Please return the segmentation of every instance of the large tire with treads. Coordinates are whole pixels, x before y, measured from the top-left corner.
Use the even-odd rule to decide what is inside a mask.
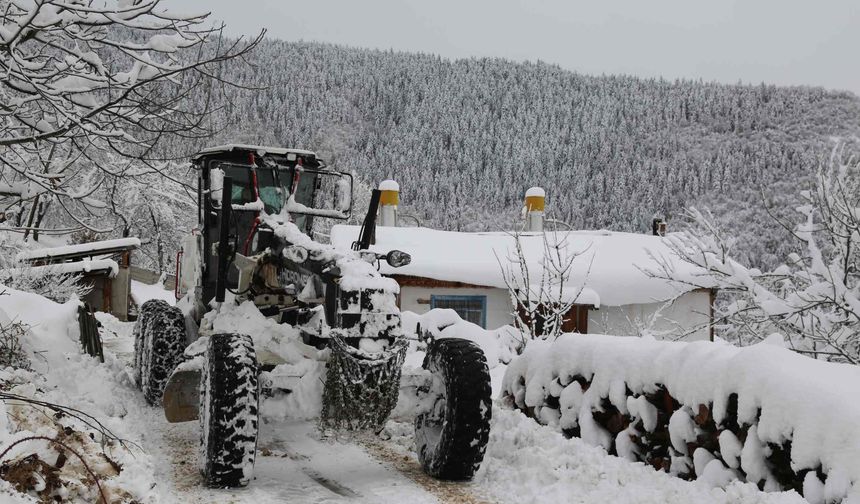
[[[478,345],[468,340],[453,338],[436,339],[429,347],[424,362],[424,368],[430,371],[433,378],[433,384],[428,392],[428,402],[433,405],[415,417],[415,441],[419,459],[425,472],[435,478],[445,480],[470,480],[482,461],[488,440],[492,407],[490,378],[485,356]]]
[[[200,403],[199,416],[201,427],[201,468],[206,486],[213,488],[229,488],[246,486],[252,478],[257,444],[259,395],[258,378],[258,365],[251,337],[239,334],[214,334],[209,339],[203,371],[200,381]]]
[[[135,341],[134,372],[136,382],[143,392],[146,402],[153,406],[160,406],[165,385],[174,369],[184,358],[183,354],[186,346],[186,328],[184,315],[179,308],[171,306],[163,300],[149,300],[142,305],[139,317],[134,329]]]

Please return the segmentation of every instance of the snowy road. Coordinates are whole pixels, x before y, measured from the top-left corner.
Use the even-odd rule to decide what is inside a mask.
[[[203,487],[198,467],[198,422],[168,424],[160,410],[145,406],[142,397],[123,395],[126,399],[125,407],[135,419],[127,424],[138,437],[137,441],[154,460],[155,479],[161,488],[156,489],[165,502],[190,503],[246,503],[263,504],[284,502],[315,504],[343,502],[356,503],[401,503],[418,504],[444,502],[487,502],[473,497],[464,484],[435,482],[422,474],[413,454],[388,447],[376,438],[335,440],[322,439],[313,423],[300,421],[264,422],[261,427],[254,481],[247,488],[236,490],[214,490]],[[128,334],[130,325],[117,323],[107,325],[118,336],[105,338],[105,348],[128,363],[132,356],[132,342]]]
[[[197,465],[198,432],[196,422],[170,425],[153,417],[153,424],[158,425],[149,436],[147,447],[155,457],[170,462],[157,468],[157,480],[170,482],[169,494],[174,501],[193,503],[249,503],[262,504],[287,502],[318,503],[346,502],[361,503],[397,503],[405,501],[418,504],[439,502],[433,495],[425,491],[396,470],[370,456],[356,444],[319,440],[314,425],[304,422],[268,424],[262,427],[254,478],[248,488],[237,490],[214,490],[203,488]]]

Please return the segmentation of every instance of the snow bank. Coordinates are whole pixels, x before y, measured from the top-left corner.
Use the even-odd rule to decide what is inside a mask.
[[[802,498],[794,493],[763,494],[751,483],[734,482],[723,489],[715,489],[655,472],[646,466],[607,456],[605,452],[578,439],[565,439],[560,433],[539,425],[519,412],[496,407],[493,412],[489,443],[483,462],[472,484],[500,504],[587,503],[620,503],[749,504],[806,504]]]
[[[65,353],[80,353],[77,312],[80,302],[75,298],[61,305],[36,294],[16,290],[0,285],[0,320],[8,319],[13,322],[19,322],[29,326],[29,335],[22,345],[31,357],[35,369],[42,371],[65,365]]]
[[[479,345],[484,353],[491,370],[501,363],[507,363],[512,359],[520,345],[521,334],[511,326],[506,326],[493,330],[487,330],[471,322],[463,320],[454,309],[433,309],[423,314],[419,315],[412,312],[402,312],[401,317],[404,334],[418,336],[418,332],[428,332],[436,338],[460,338],[472,341]]]
[[[609,451],[683,477],[700,479],[713,486],[723,486],[733,479],[747,480],[767,490],[794,488],[813,502],[833,502],[847,497],[860,500],[860,404],[856,400],[860,391],[860,367],[812,360],[769,342],[744,348],[709,342],[659,342],[652,339],[568,334],[553,342],[531,341],[523,355],[509,364],[502,385],[503,397],[540,421]]]
[[[111,502],[158,502],[152,460],[135,445],[120,441],[129,437],[127,421],[136,417],[125,405],[139,402],[124,364],[105,351],[105,364],[82,353],[78,340],[77,310],[79,302],[74,299],[64,304],[58,304],[37,295],[0,287],[0,324],[16,321],[28,325],[24,346],[29,356],[33,370],[7,368],[0,371],[0,390],[24,399],[4,399],[0,404],[0,452],[10,448],[2,460],[9,470],[5,477],[10,483],[0,482],[0,502],[66,502],[83,503],[96,502],[103,495]],[[61,413],[43,405],[30,404],[30,399],[74,408],[86,414],[86,422],[67,412]],[[90,475],[90,470],[98,477],[101,492]],[[13,486],[29,495],[13,492]],[[53,440],[31,439],[35,435]],[[103,429],[95,427],[97,421]]]

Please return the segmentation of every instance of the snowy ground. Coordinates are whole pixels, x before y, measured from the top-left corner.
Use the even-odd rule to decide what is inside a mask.
[[[169,425],[160,412],[144,406],[142,399],[135,399],[143,417],[138,424],[143,443],[156,459],[170,460],[170,464],[156,465],[156,480],[166,482],[166,501],[244,503],[293,502],[312,503],[335,502],[410,502],[487,502],[510,503],[568,502],[687,503],[805,503],[797,494],[764,494],[751,485],[736,484],[722,490],[680,480],[647,467],[607,455],[603,450],[576,439],[566,439],[557,432],[539,425],[518,412],[496,406],[487,457],[474,482],[463,484],[437,482],[423,475],[411,449],[411,425],[390,421],[386,440],[366,438],[342,441],[320,440],[314,425],[307,422],[276,422],[263,424],[254,482],[246,489],[235,491],[208,490],[201,487],[196,465],[197,423]],[[104,343],[125,359],[131,356],[130,324],[116,323],[114,327],[121,335]]]
[[[450,483],[434,481],[423,474],[411,449],[411,426],[407,423],[390,422],[383,436],[335,439],[322,439],[313,423],[298,421],[263,421],[255,477],[249,488],[238,490],[212,490],[203,488],[197,467],[197,423],[167,424],[161,411],[147,406],[131,382],[126,368],[132,356],[131,324],[102,315],[106,364],[64,349],[66,358],[49,358],[44,373],[53,398],[85,409],[104,421],[118,435],[139,445],[122,476],[122,485],[132,489],[142,503],[327,503],[344,502],[367,503],[536,503],[540,502],[711,503],[803,503],[797,494],[763,494],[752,485],[732,484],[725,491],[685,481],[612,456],[578,439],[567,440],[551,428],[543,427],[519,413],[496,405],[487,456],[473,483]],[[17,306],[0,297],[0,310],[13,311]],[[60,325],[43,324],[39,330],[59,332]],[[492,369],[497,383],[503,366]],[[35,314],[20,312],[22,319]]]
[[[151,299],[160,299],[165,301],[172,306],[177,302],[173,291],[164,289],[160,282],[153,284],[148,284],[135,280],[131,280],[131,295],[136,303],[140,306],[145,302]]]

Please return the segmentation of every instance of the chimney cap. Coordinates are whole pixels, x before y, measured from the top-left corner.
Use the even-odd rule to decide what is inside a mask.
[[[525,197],[545,197],[545,192],[543,188],[535,186],[528,189],[525,194]]]
[[[382,191],[394,191],[399,192],[399,185],[396,181],[389,179],[381,181],[378,188]]]

